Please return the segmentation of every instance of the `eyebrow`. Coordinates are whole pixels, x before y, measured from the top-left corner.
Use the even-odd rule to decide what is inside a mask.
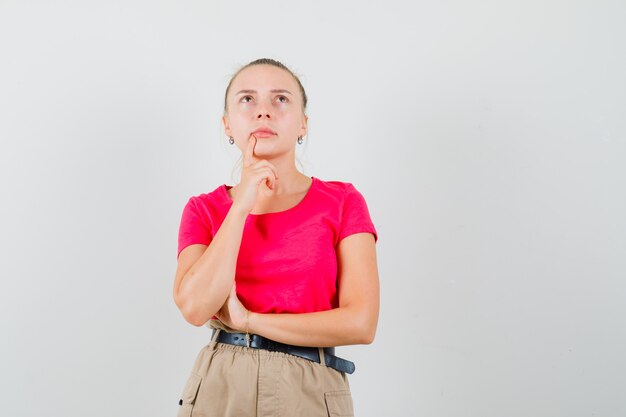
[[[246,90],[241,90],[234,95],[247,94],[256,94],[257,92],[258,91],[254,90],[244,89]],[[292,95],[293,95],[290,91],[283,89],[273,89],[269,91],[273,93],[286,93]]]

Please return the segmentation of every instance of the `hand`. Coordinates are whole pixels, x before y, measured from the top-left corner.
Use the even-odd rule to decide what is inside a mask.
[[[230,292],[230,293],[224,304],[216,314],[216,317],[223,323],[233,329],[243,332],[247,331],[249,311],[246,309],[238,298],[236,292],[236,285],[234,282]]]
[[[258,158],[254,156],[254,149],[258,139],[253,135],[251,135],[244,153],[241,180],[237,188],[237,192],[234,198],[233,205],[247,214],[251,212],[255,204],[259,192],[269,195],[273,193],[275,183],[278,179],[277,170],[273,164],[266,160]]]

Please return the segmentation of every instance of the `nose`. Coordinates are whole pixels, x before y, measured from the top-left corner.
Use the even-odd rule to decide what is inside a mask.
[[[261,119],[265,118],[267,119],[271,119],[270,112],[271,105],[269,105],[263,101],[261,101],[257,107],[256,112],[257,110],[257,119]]]

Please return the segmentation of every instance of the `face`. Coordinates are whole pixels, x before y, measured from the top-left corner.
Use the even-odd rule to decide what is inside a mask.
[[[234,139],[236,144],[242,151],[246,149],[248,138],[259,128],[268,129],[276,133],[256,133],[257,141],[254,151],[256,156],[273,157],[294,154],[298,136],[306,136],[307,126],[307,119],[302,110],[302,97],[296,80],[286,71],[280,68],[262,64],[249,67],[241,71],[232,82],[227,99],[227,112],[223,119],[226,134]]]

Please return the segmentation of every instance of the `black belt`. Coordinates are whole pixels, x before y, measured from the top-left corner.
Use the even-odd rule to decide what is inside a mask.
[[[256,334],[249,334],[250,340],[249,347],[252,348],[281,352],[300,357],[315,362],[320,363],[320,357],[318,348],[312,347],[305,347],[285,344],[271,340]],[[351,374],[355,371],[355,366],[353,362],[338,357],[334,355],[335,351],[334,347],[325,347],[324,352],[325,364],[329,367],[345,373]],[[248,346],[245,333],[229,333],[225,331],[220,331],[216,342],[240,346]],[[216,329],[213,329],[214,336]]]

